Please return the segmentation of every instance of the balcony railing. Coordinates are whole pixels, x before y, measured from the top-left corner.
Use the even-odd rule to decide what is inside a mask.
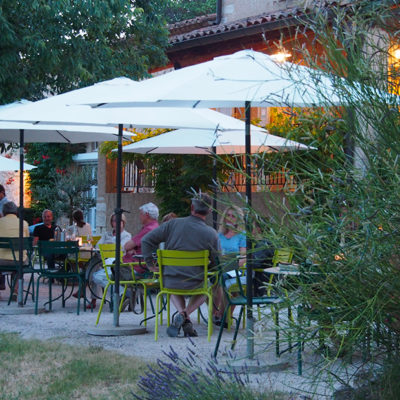
[[[133,192],[135,193],[154,192],[155,180],[155,172],[153,168],[147,170],[142,163],[129,162],[125,165],[123,177],[123,192]],[[288,174],[288,171],[282,170],[283,171],[266,172],[261,169],[254,171],[251,185],[253,192],[261,192],[266,190],[271,191],[294,191],[296,187],[296,183],[294,177]],[[222,190],[226,192],[245,192],[246,179],[243,174],[232,172],[227,180],[222,183]]]

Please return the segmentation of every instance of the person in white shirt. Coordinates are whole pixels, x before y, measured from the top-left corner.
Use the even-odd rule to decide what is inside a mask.
[[[97,297],[101,298],[100,287],[105,287],[108,281],[103,267],[100,263],[98,266],[98,270],[92,274],[92,280],[88,282],[91,287],[92,292],[94,292]],[[110,218],[110,223],[113,230],[105,232],[97,243],[96,248],[101,244],[110,244],[115,243],[116,239],[116,214],[113,214]],[[131,239],[131,234],[125,230],[126,218],[123,213],[121,216],[121,247],[124,248],[125,243]],[[90,306],[88,304],[88,308],[96,308],[96,298],[92,297]],[[111,276],[111,267],[106,267],[109,268],[109,273]],[[97,257],[101,257],[98,254]]]

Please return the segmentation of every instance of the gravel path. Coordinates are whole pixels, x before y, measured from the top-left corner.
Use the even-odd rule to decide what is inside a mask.
[[[94,327],[97,315],[97,309],[92,312],[89,310],[76,316],[76,299],[68,299],[66,308],[61,308],[61,301],[55,302],[52,312],[45,312],[38,315],[30,314],[17,314],[4,315],[3,312],[11,312],[17,308],[15,303],[8,307],[6,299],[7,292],[2,291],[0,301],[0,332],[17,332],[24,338],[33,338],[43,340],[51,339],[72,345],[101,347],[105,349],[140,358],[150,362],[166,358],[165,353],[171,350],[171,346],[180,356],[185,356],[188,346],[195,346],[195,350],[199,357],[205,360],[209,360],[215,346],[219,328],[215,327],[212,337],[211,342],[207,342],[207,326],[203,321],[200,325],[193,323],[200,337],[193,338],[193,344],[185,337],[171,338],[166,335],[166,321],[159,329],[159,339],[155,343],[154,336],[154,319],[149,321],[146,334],[134,336],[95,336],[87,334],[87,330]],[[264,339],[262,347],[270,349],[259,354],[257,362],[245,361],[246,349],[245,331],[241,330],[234,356],[239,364],[245,363],[259,370],[261,365],[261,373],[253,374],[258,381],[262,381],[266,388],[298,393],[300,387],[306,388],[310,379],[297,376],[296,351],[284,354],[281,358],[277,359],[274,354],[274,344],[271,340],[268,344]],[[120,324],[124,327],[138,327],[143,315],[136,315],[131,312],[123,312],[120,317]],[[220,348],[222,352],[218,360],[221,365],[225,364],[227,359],[226,353],[233,335],[233,331],[224,331]],[[113,326],[113,316],[107,305],[103,311],[99,326]],[[47,286],[42,285],[39,300],[41,305],[47,298]],[[27,308],[33,308],[32,304],[28,299]],[[60,290],[60,286],[54,285],[55,290]],[[292,399],[308,398],[296,396]],[[256,345],[256,350],[262,348]]]

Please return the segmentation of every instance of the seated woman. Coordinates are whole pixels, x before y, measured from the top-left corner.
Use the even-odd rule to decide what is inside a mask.
[[[75,210],[72,215],[73,220],[74,224],[69,227],[68,227],[67,231],[70,236],[73,235],[76,237],[81,237],[83,236],[90,237],[92,236],[92,232],[90,224],[84,221],[83,211],[79,210]]]
[[[96,298],[101,298],[100,287],[105,287],[108,281],[107,280],[106,274],[102,265],[99,261],[101,260],[100,255],[96,254],[90,261],[88,267],[88,271],[90,268],[90,264],[97,264],[96,270],[91,276],[89,282],[91,289],[92,295],[91,304],[87,308],[96,308]],[[110,223],[112,230],[104,232],[97,244],[96,247],[97,249],[100,244],[111,244],[115,243],[116,239],[116,214],[112,214],[110,218]],[[126,219],[125,215],[121,214],[121,247],[123,248],[126,242],[130,240],[131,236],[129,232],[125,231]],[[111,268],[107,267],[110,268],[109,272],[111,275]],[[93,292],[94,294],[96,297],[93,296]]]
[[[244,217],[242,209],[236,206],[229,206],[222,214],[220,229],[218,234],[221,246],[222,254],[222,261],[226,262],[228,271],[223,273],[222,279],[226,280],[224,284],[228,287],[237,282],[235,269],[244,265],[246,261],[246,236],[244,230]],[[214,292],[215,303],[214,318],[217,325],[219,324],[223,314],[226,305],[226,301],[221,287],[217,286]],[[241,277],[241,278],[245,284],[245,277]],[[232,267],[230,271],[229,270],[230,265]]]

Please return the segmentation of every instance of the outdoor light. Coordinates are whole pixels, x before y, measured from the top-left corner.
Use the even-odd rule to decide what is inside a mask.
[[[400,49],[396,49],[393,53],[393,57],[398,60],[400,60]]]
[[[283,52],[280,52],[276,53],[271,56],[275,61],[280,62],[285,62],[287,58],[290,58],[291,56],[291,54],[289,53]],[[400,54],[399,55],[400,57]]]

